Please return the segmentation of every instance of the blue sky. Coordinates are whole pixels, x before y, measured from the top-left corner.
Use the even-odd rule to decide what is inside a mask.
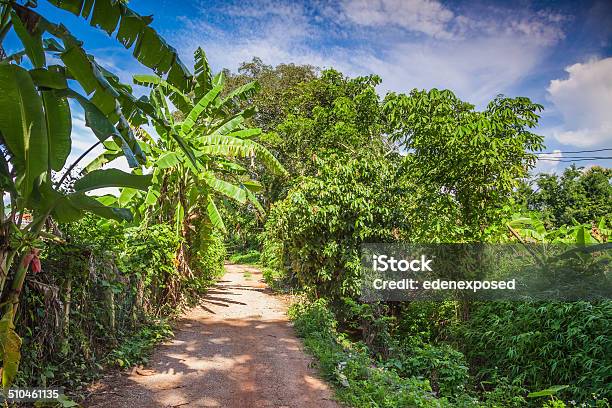
[[[537,132],[546,136],[547,151],[569,151],[591,149],[612,148],[612,1],[556,1],[468,1],[400,0],[274,1],[268,0],[215,2],[211,1],[131,0],[129,6],[141,14],[153,14],[155,19],[152,25],[176,48],[188,66],[193,63],[192,53],[199,46],[204,48],[214,69],[228,68],[235,70],[240,63],[257,56],[272,65],[288,62],[335,68],[351,76],[373,73],[382,76],[381,95],[388,91],[406,92],[413,88],[450,88],[461,98],[482,107],[498,93],[514,96],[527,96],[546,107]],[[120,45],[100,31],[84,25],[70,14],[54,9],[41,0],[40,8],[52,21],[64,23],[81,39],[100,62],[129,82],[133,73],[146,72],[146,68],[138,65]],[[74,129],[77,149],[85,147],[91,136],[81,122]],[[546,161],[539,164],[539,171],[556,171],[568,164]],[[598,154],[612,156],[612,151]],[[598,162],[608,166],[612,161]],[[563,157],[559,152],[552,157]]]

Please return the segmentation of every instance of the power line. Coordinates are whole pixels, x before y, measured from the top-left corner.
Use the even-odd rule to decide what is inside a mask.
[[[612,157],[603,157],[601,158],[584,158],[569,160],[565,160],[562,158],[557,159],[553,158],[540,158],[537,160],[541,161],[560,162],[573,162],[584,161],[605,160],[611,160],[612,158]]]
[[[559,151],[547,152],[543,152],[533,153],[536,155],[558,154],[573,154],[586,153],[590,153],[608,151],[612,151],[612,148],[605,148],[603,149],[586,150],[574,151]]]
[[[558,159],[591,159],[595,160],[599,159],[604,160],[612,158],[612,156],[561,156],[557,157],[552,157],[538,158],[538,160],[542,160],[553,159],[553,160]]]

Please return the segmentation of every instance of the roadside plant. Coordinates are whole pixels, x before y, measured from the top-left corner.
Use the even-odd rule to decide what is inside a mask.
[[[261,129],[248,127],[244,121],[255,113],[252,108],[238,110],[239,102],[244,101],[259,90],[258,82],[250,82],[223,96],[224,80],[223,72],[213,76],[203,49],[197,49],[195,53],[195,78],[183,92],[165,80],[155,75],[135,75],[134,83],[151,87],[150,100],[154,110],[157,140],[140,129],[141,136],[148,142],[145,148],[148,158],[146,165],[152,178],[152,184],[145,193],[133,188],[123,189],[117,201],[120,205],[131,201],[136,215],[145,222],[164,222],[173,225],[176,234],[183,239],[177,255],[180,271],[189,276],[196,274],[191,270],[190,249],[209,239],[214,230],[225,232],[225,226],[218,205],[219,197],[226,197],[242,204],[247,203],[264,212],[255,195],[262,188],[258,182],[250,179],[246,168],[236,162],[237,158],[257,159],[272,172],[281,175],[287,172],[269,151],[252,139],[261,134]],[[93,171],[107,161],[120,155],[119,146],[109,146],[105,152],[86,167],[86,171]],[[177,109],[172,110],[169,101]]]
[[[61,23],[54,23],[35,11],[37,1],[2,0],[0,5],[0,192],[10,205],[2,210],[0,228],[0,288],[2,292],[2,317],[0,321],[0,357],[2,361],[2,386],[10,386],[18,369],[21,341],[15,330],[13,321],[28,269],[37,270],[40,239],[58,240],[49,227],[51,218],[54,222],[71,222],[81,217],[87,212],[121,221],[133,218],[128,210],[107,205],[86,193],[104,187],[125,187],[147,190],[152,175],[143,175],[137,170],[132,174],[115,169],[98,170],[74,179],[72,172],[86,153],[100,143],[115,143],[132,168],[138,168],[147,160],[132,129],[146,122],[150,106],[146,100],[134,98],[131,87],[120,83],[116,76],[104,68],[83,49],[82,43]],[[167,73],[169,82],[182,87],[189,76],[175,53],[149,25],[151,17],[141,17],[122,2],[69,0],[49,0],[51,4],[79,16],[110,34],[116,31],[116,38],[127,48],[135,44],[134,55],[138,61],[162,75]],[[72,116],[69,99],[77,103],[84,112],[85,121],[99,141],[69,165],[67,160],[72,150],[71,136]],[[23,49],[6,56],[4,41],[10,32],[14,32]]]

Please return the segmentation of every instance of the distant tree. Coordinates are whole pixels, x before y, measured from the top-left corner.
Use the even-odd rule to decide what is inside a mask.
[[[252,115],[247,121],[251,126],[261,128],[264,134],[273,130],[289,115],[289,101],[295,98],[300,91],[300,85],[318,78],[319,70],[311,65],[281,64],[274,67],[266,64],[256,56],[250,61],[242,63],[237,72],[232,72],[226,68],[223,72],[226,79],[223,97],[237,89],[255,81],[260,85],[261,91],[239,103],[240,109],[252,110]],[[222,209],[229,234],[227,238],[232,250],[242,251],[256,246],[256,236],[263,226],[260,214],[254,206],[243,206],[231,201],[227,201]],[[243,158],[242,163],[249,172],[252,178],[262,181],[268,181],[273,180],[277,186],[284,182],[282,178],[269,174],[261,164]],[[278,157],[277,144],[273,142],[276,138],[264,137],[255,137]],[[260,201],[265,207],[269,207],[270,201],[269,194],[264,191],[259,194]],[[279,190],[275,186],[274,191]]]
[[[230,92],[237,88],[253,81],[257,81],[261,86],[261,91],[252,97],[249,101],[245,101],[245,106],[254,106],[257,110],[253,118],[254,126],[260,127],[265,131],[271,130],[283,120],[286,115],[286,101],[294,96],[296,85],[317,79],[318,69],[310,65],[280,64],[275,67],[264,64],[260,58],[255,57],[249,62],[242,62],[236,74],[226,69],[224,73],[226,78],[226,92]]]
[[[452,221],[456,234],[455,240],[482,240],[486,227],[499,220],[501,209],[507,204],[514,190],[535,164],[536,157],[532,152],[541,150],[543,138],[529,131],[537,125],[540,111],[544,108],[524,97],[512,98],[498,96],[482,111],[475,110],[473,105],[460,100],[450,91],[433,89],[429,91],[414,90],[408,95],[387,94],[384,109],[387,120],[387,130],[392,140],[400,144],[408,153],[406,160],[407,170],[414,178],[416,184],[427,189],[428,194],[422,193],[422,197],[437,196],[448,203],[445,207],[455,206],[459,212],[459,219]],[[440,229],[439,212],[430,212],[434,208],[428,204],[419,211],[430,216],[430,229]]]
[[[564,170],[563,175],[549,174],[540,174],[531,182],[532,188],[523,189],[517,193],[518,197],[529,210],[536,211],[542,214],[543,221],[551,227],[559,227],[563,225],[570,225],[576,222],[581,223],[597,222],[603,216],[609,219],[612,217],[612,169],[595,166],[585,170],[572,165]]]

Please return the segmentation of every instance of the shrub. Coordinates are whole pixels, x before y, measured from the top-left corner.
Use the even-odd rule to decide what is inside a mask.
[[[465,392],[467,383],[469,379],[467,362],[464,355],[447,344],[435,345],[425,343],[417,346],[411,345],[403,349],[398,359],[391,359],[391,362],[397,364],[399,373],[403,376],[416,376],[423,377],[428,379],[432,387],[439,395],[448,396],[455,396]]]
[[[223,236],[216,231],[205,238],[201,237],[192,244],[195,248],[190,248],[191,256],[190,262],[195,280],[201,280],[204,285],[208,285],[213,280],[223,274],[223,264],[226,257],[226,248],[224,243]]]
[[[320,368],[324,375],[336,386],[338,398],[347,405],[358,407],[384,407],[388,408],[411,407],[448,407],[453,406],[445,399],[435,398],[427,379],[420,379],[415,377],[403,378],[394,369],[377,365],[371,358],[367,349],[363,344],[350,342],[336,330],[337,323],[327,301],[320,299],[314,302],[293,304],[288,312],[299,335],[303,337],[306,346],[320,362]]]
[[[343,162],[337,160],[319,161],[320,173],[318,177],[302,177],[285,199],[275,204],[266,223],[264,254],[266,261],[284,268],[297,277],[301,285],[316,296],[331,296],[337,298],[344,296],[356,296],[360,291],[360,244],[368,242],[391,242],[402,238],[407,228],[407,210],[400,196],[408,194],[398,177],[398,165],[388,159],[366,154]]]
[[[115,361],[111,356],[119,350],[129,356],[123,363],[138,362],[146,353],[148,348],[158,341],[159,325],[137,310],[137,293],[141,287],[142,304],[150,304],[156,292],[151,286],[153,281],[163,275],[170,275],[174,269],[174,241],[164,248],[165,231],[158,228],[126,230],[121,224],[89,216],[74,223],[60,226],[67,242],[63,244],[51,243],[43,246],[42,272],[31,277],[25,286],[23,305],[18,314],[20,333],[23,339],[22,358],[17,384],[21,386],[64,386],[74,393],[99,374],[106,362]],[[149,280],[145,291],[142,279]],[[121,344],[128,348],[117,347]]]
[[[478,304],[467,322],[457,328],[457,340],[468,358],[475,365],[478,380],[489,380],[496,374],[510,378],[516,383],[536,391],[554,385],[570,385],[560,394],[567,399],[586,401],[592,394],[612,395],[612,327],[609,320],[612,315],[612,301],[603,301],[599,303],[578,302],[570,303],[546,302],[525,302],[521,303],[493,302]]]
[[[181,290],[183,282],[186,278],[180,275],[176,268],[177,264],[175,256],[180,240],[171,228],[163,223],[146,227],[134,227],[126,230],[126,241],[125,250],[122,256],[123,269],[128,271],[135,283],[135,293],[137,308],[159,316],[168,312],[167,308],[173,309],[181,300]]]

